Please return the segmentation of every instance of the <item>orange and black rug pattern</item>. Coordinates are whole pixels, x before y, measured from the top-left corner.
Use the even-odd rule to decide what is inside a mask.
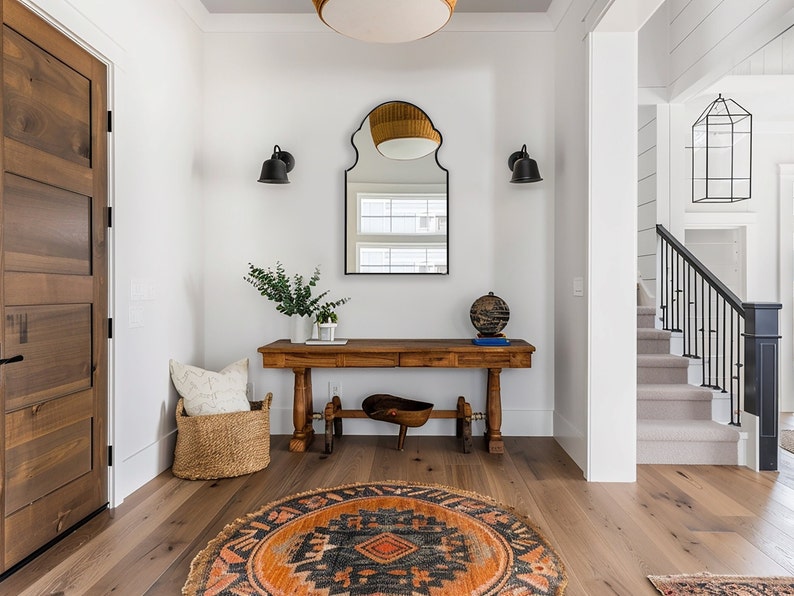
[[[241,595],[340,596],[387,595],[391,596],[488,595],[562,595],[567,581],[562,561],[530,521],[482,495],[439,486],[386,482],[343,486],[290,496],[233,522],[194,559],[183,593],[193,595]]]

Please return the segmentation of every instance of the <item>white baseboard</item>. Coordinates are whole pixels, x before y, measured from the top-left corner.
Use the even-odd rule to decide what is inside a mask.
[[[585,435],[577,429],[565,418],[556,412],[553,413],[554,435],[555,439],[583,472],[587,469],[587,444]]]
[[[742,412],[742,416],[741,421],[742,425],[741,430],[742,434],[747,436],[745,440],[740,442],[746,443],[745,454],[745,465],[755,471],[759,471],[759,453],[758,442],[759,420],[757,416],[750,414],[746,412]]]
[[[154,478],[172,465],[176,435],[175,429],[158,440],[139,451],[122,459],[118,454],[114,454],[114,460],[111,472],[111,482],[114,482],[113,499],[109,507],[116,507],[122,503],[124,498]]]

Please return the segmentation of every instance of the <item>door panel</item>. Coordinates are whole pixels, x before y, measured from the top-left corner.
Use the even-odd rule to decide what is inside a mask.
[[[0,148],[2,187],[0,194],[0,356],[6,359],[20,354],[22,360],[0,366],[0,493],[0,573],[107,504],[107,264],[106,259],[107,193],[107,153],[106,66],[14,0],[2,0],[2,97],[0,115],[4,134]]]
[[[86,474],[56,491],[7,516],[4,521],[5,525],[5,533],[8,538],[5,545],[5,568],[13,566],[40,547],[67,531],[71,527],[98,509],[95,503],[100,497],[101,488],[91,474]]]
[[[4,354],[21,354],[25,360],[5,367],[5,406],[7,411],[92,387],[92,375],[91,306],[77,305],[18,307],[7,307],[5,311],[5,339]]]
[[[5,135],[51,154],[84,166],[90,166],[90,81],[5,25],[3,31],[3,63]]]
[[[38,436],[28,436],[26,441],[16,447],[7,450],[6,461],[6,512],[9,514],[46,495],[91,470],[91,428],[90,411],[86,419],[55,431]]]
[[[90,198],[13,175],[7,175],[3,211],[3,224],[6,271],[56,273],[88,276],[91,272],[91,256],[90,237],[91,223]]]

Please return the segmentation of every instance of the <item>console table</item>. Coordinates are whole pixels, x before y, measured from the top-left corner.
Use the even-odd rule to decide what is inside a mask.
[[[468,339],[350,339],[345,345],[308,345],[294,343],[284,338],[257,349],[262,354],[263,368],[291,368],[294,374],[293,424],[294,430],[289,449],[296,452],[306,451],[314,438],[312,423],[313,405],[311,368],[405,368],[428,367],[451,368],[487,368],[486,433],[489,453],[504,453],[504,445],[501,433],[502,413],[501,409],[500,376],[502,368],[530,368],[534,346],[523,340],[512,338],[507,346],[476,346]]]

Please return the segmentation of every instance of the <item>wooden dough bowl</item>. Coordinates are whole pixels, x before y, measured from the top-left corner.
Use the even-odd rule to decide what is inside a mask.
[[[430,417],[433,408],[433,404],[386,394],[372,394],[363,401],[362,408],[366,415],[372,419],[389,422],[400,426],[398,445],[398,450],[403,450],[404,442],[408,427],[419,427],[425,424]]]

